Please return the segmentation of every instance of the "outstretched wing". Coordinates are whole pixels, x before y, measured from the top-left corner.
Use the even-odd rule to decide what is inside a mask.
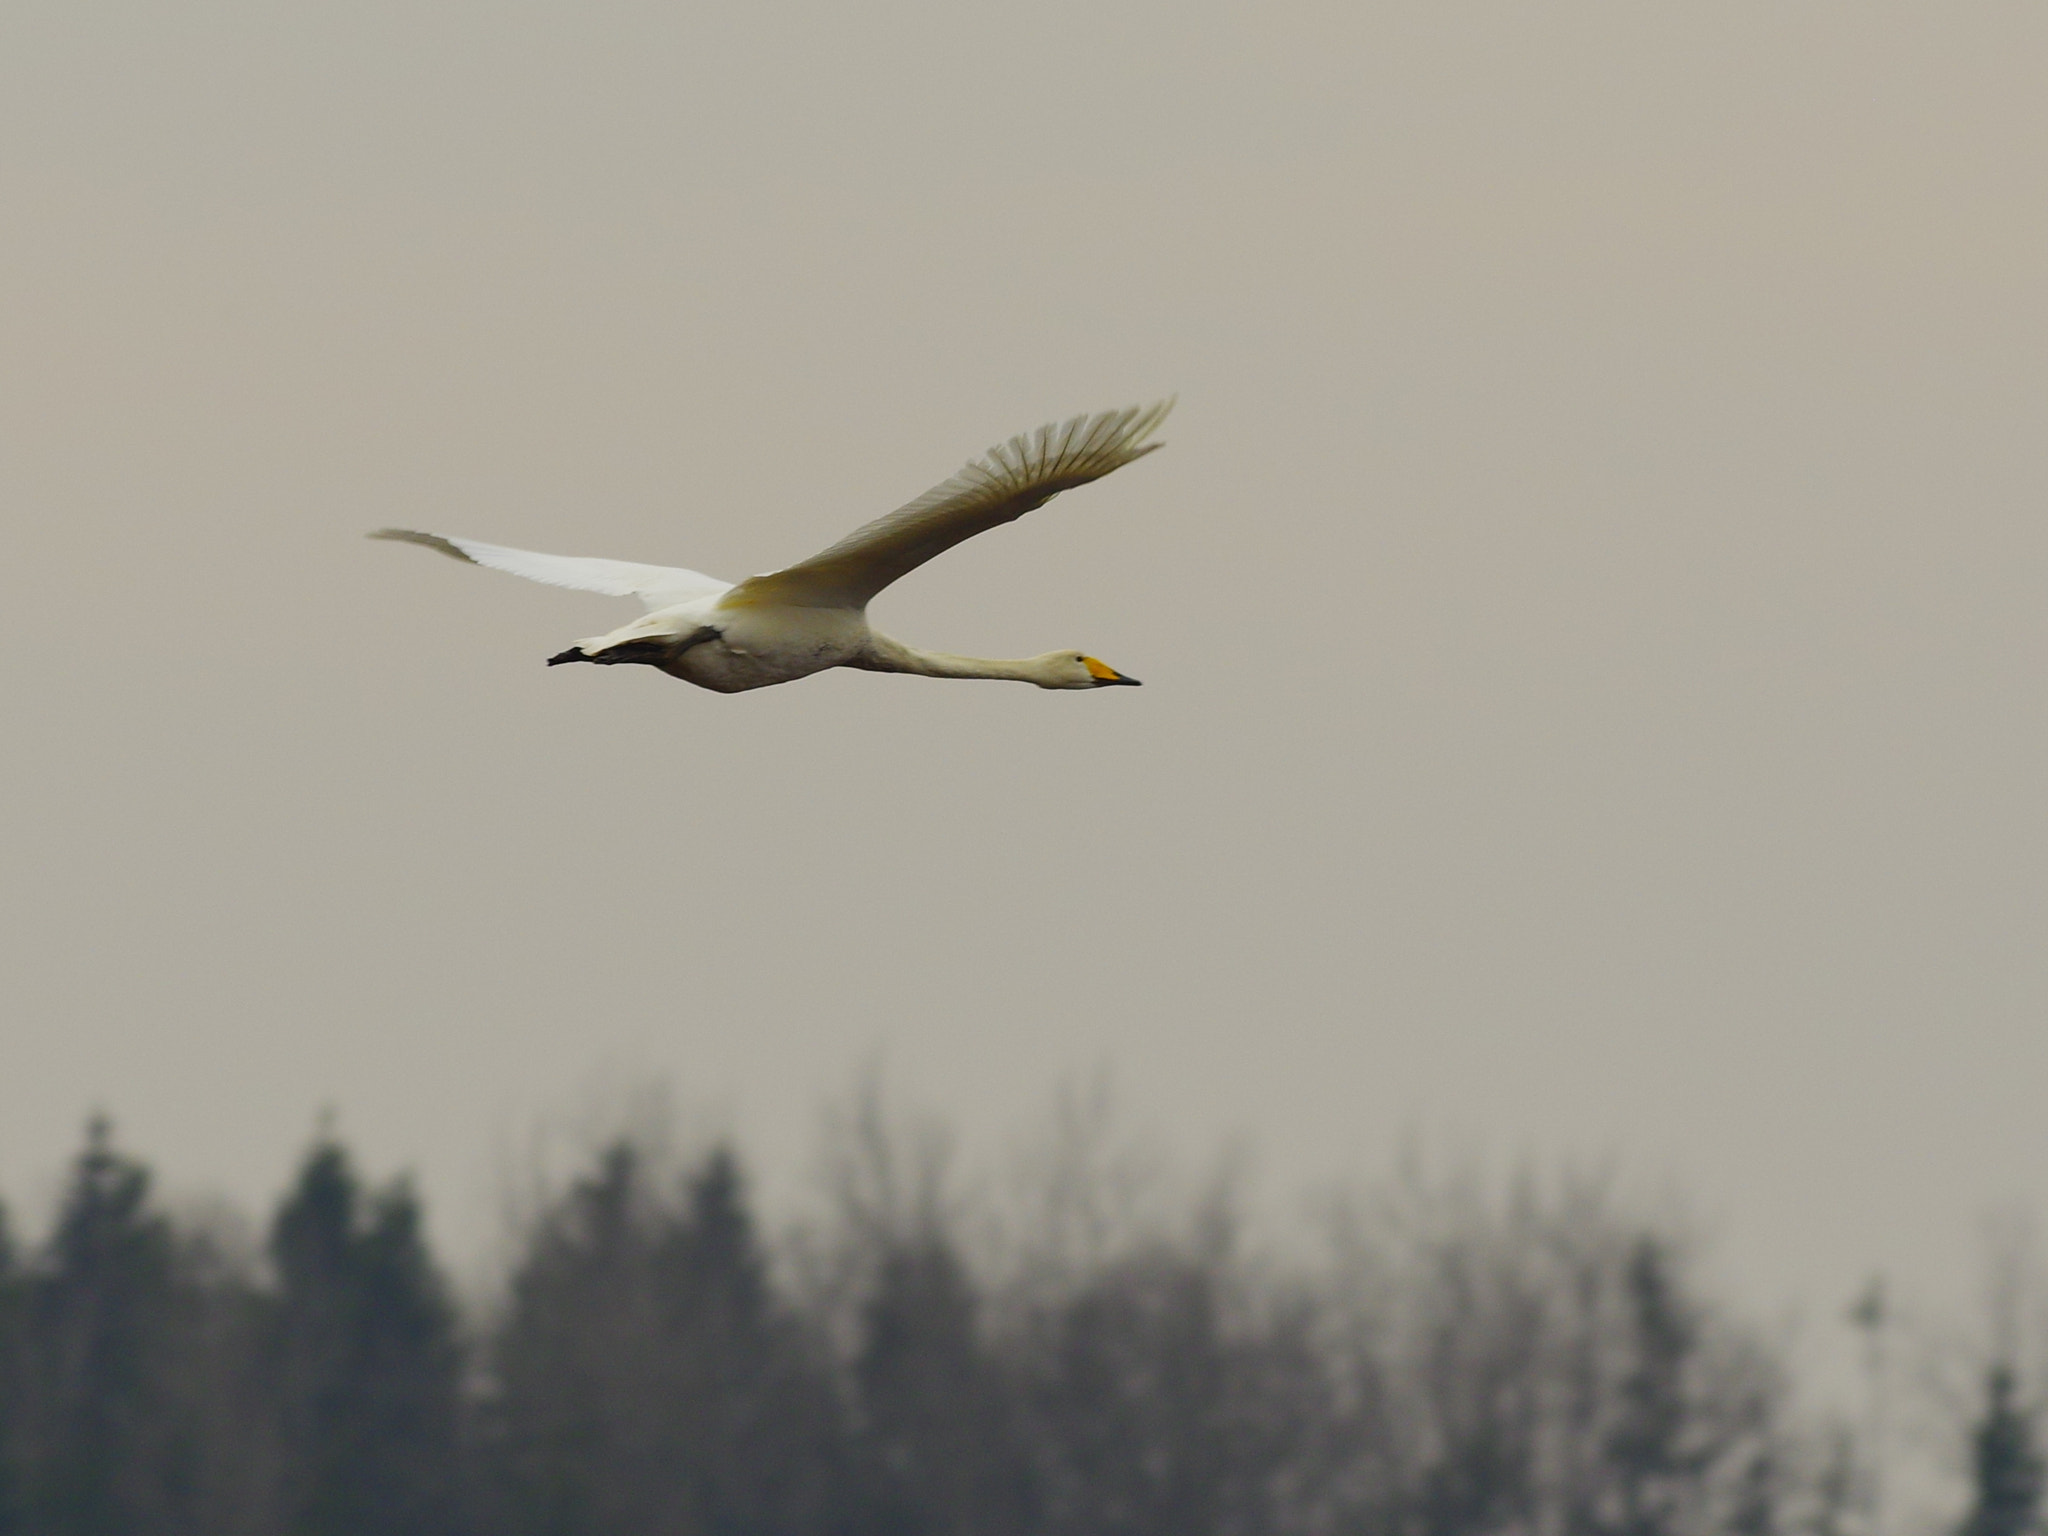
[[[1152,405],[1078,417],[999,444],[948,480],[897,511],[868,524],[813,557],[777,572],[751,578],[735,587],[727,603],[771,602],[804,606],[860,608],[886,586],[942,552],[975,535],[1018,518],[1062,492],[1093,481],[1163,445],[1146,441],[1175,403],[1170,399]]]
[[[692,599],[726,592],[731,585],[695,571],[587,557],[566,557],[503,547],[468,539],[448,537],[402,529],[382,529],[367,537],[413,543],[465,561],[555,586],[639,598],[651,613]]]

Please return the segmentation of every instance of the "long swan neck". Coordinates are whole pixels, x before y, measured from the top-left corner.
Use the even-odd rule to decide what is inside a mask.
[[[877,669],[947,678],[1006,680],[1040,683],[1046,678],[1043,658],[1007,659],[988,659],[925,650],[875,634],[870,641],[871,662]]]

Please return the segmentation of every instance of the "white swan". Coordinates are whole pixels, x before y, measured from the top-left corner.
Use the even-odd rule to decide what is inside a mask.
[[[649,610],[643,618],[606,635],[580,642],[548,663],[646,664],[704,688],[730,693],[791,681],[834,666],[944,677],[1017,680],[1052,689],[1085,689],[1138,683],[1095,658],[1076,651],[1057,651],[1026,659],[994,660],[921,651],[869,628],[865,605],[887,585],[968,537],[1023,516],[1062,492],[1099,478],[1163,445],[1146,441],[1174,404],[1169,401],[1077,418],[1008,440],[901,509],[864,526],[807,561],[732,585],[694,571],[591,558],[554,556],[402,529],[382,529],[367,536],[416,543],[462,560],[553,585],[639,598]]]

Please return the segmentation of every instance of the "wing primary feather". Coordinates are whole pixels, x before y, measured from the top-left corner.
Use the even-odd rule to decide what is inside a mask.
[[[1082,424],[1079,418],[1063,423],[1054,441],[1049,468],[1054,475],[1063,472],[1075,461]]]
[[[1080,441],[1075,444],[1075,457],[1084,461],[1089,455],[1099,451],[1102,445],[1114,436],[1115,413],[1105,412],[1078,424]]]
[[[410,530],[394,528],[383,528],[367,534],[367,538],[411,543],[437,551],[460,561],[473,564],[478,563],[454,542],[441,536]]]
[[[1068,424],[1061,455],[1063,468],[1085,457],[1092,434],[1092,422],[1083,418],[1077,418]]]

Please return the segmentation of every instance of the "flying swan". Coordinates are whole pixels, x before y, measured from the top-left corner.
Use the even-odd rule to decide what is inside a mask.
[[[920,650],[870,629],[864,609],[876,594],[912,570],[975,534],[1015,520],[1065,491],[1088,483],[1164,445],[1146,440],[1172,408],[1171,401],[1078,417],[999,444],[930,491],[798,564],[733,585],[694,571],[594,558],[556,556],[403,529],[382,529],[367,536],[417,544],[464,561],[553,585],[639,598],[648,612],[634,623],[566,649],[547,663],[645,664],[706,689],[734,693],[794,680],[836,666],[937,677],[1016,680],[1053,690],[1138,684],[1092,656],[1068,649],[1017,660],[984,659]]]

